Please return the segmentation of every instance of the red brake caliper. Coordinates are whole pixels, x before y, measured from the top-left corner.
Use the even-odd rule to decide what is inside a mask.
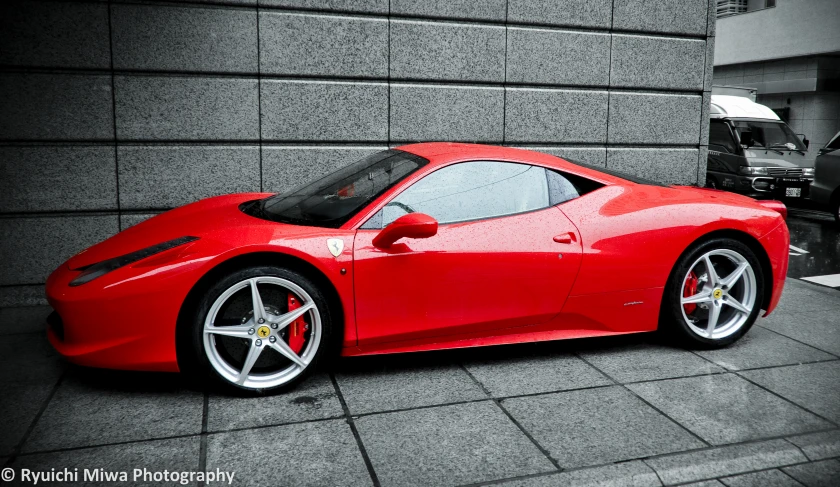
[[[295,353],[299,353],[302,349],[304,344],[304,335],[306,324],[302,315],[289,325],[289,346]],[[288,296],[288,311],[290,312],[300,307],[301,306],[298,299],[293,294],[289,293]]]
[[[685,282],[684,287],[683,297],[688,297],[696,294],[698,285],[698,278],[692,270],[687,278]],[[690,314],[696,310],[697,305],[693,303],[684,304],[684,310],[686,314]]]

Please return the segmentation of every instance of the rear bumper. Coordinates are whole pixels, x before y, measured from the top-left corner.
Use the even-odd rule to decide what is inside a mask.
[[[769,301],[766,306],[764,316],[769,315],[776,307],[781,297],[784,288],[786,276],[788,268],[790,239],[789,232],[786,223],[783,222],[774,229],[759,240],[766,251],[770,262],[771,272],[771,276],[764,276],[769,277],[772,284],[772,291]]]

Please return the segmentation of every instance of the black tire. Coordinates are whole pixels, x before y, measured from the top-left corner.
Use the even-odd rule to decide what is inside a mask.
[[[761,265],[754,251],[747,245],[737,240],[729,238],[713,238],[693,245],[678,260],[667,281],[663,295],[658,330],[682,345],[691,348],[710,349],[726,347],[741,338],[752,327],[758,316],[763,302],[766,287]],[[688,325],[681,301],[686,276],[697,261],[709,252],[716,250],[733,251],[742,256],[749,264],[755,276],[755,299],[751,312],[738,330],[726,337],[712,338],[701,336]]]
[[[329,303],[324,294],[308,277],[296,271],[280,267],[268,266],[252,266],[230,273],[214,282],[200,298],[190,323],[189,348],[190,355],[186,369],[196,373],[204,384],[218,387],[226,391],[246,395],[261,395],[280,392],[291,389],[306,378],[323,363],[325,358],[337,352],[335,327],[333,323]],[[295,284],[305,291],[311,298],[317,308],[314,312],[320,317],[320,340],[310,361],[294,377],[283,383],[272,387],[250,387],[239,385],[224,377],[213,365],[205,349],[204,328],[207,317],[217,299],[230,288],[249,279],[258,277],[279,278]],[[271,303],[268,298],[263,298],[264,307],[275,306],[282,309],[282,298],[275,297]],[[253,343],[244,338],[232,338],[236,340],[243,340],[243,344]],[[275,353],[267,345],[261,355],[268,352]],[[283,360],[279,353],[276,360]],[[250,350],[249,345],[244,345],[246,350]],[[278,335],[275,340],[284,339]],[[310,331],[310,340],[314,335]],[[287,366],[293,365],[288,361]],[[274,356],[267,359],[273,360]]]

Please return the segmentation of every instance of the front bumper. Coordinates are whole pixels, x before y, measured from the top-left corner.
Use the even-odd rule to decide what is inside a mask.
[[[803,199],[808,197],[813,178],[795,177],[751,176],[737,176],[737,191],[757,199],[783,199],[790,198]]]
[[[176,348],[176,326],[182,303],[200,275],[196,271],[199,262],[183,262],[163,270],[158,267],[128,267],[119,269],[83,285],[74,287],[68,285],[81,272],[71,270],[65,263],[48,278],[46,286],[47,298],[55,313],[48,321],[48,339],[55,349],[69,361],[84,366],[130,370],[159,371],[178,371]]]

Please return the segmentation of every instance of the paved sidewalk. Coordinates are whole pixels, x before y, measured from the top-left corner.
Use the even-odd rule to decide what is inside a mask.
[[[660,343],[651,335],[341,360],[332,372],[314,377],[289,394],[260,398],[232,398],[196,391],[179,375],[96,371],[66,365],[50,350],[41,327],[46,308],[0,309],[0,463],[18,469],[103,468],[107,470],[235,470],[234,485],[455,485],[493,483],[522,486],[579,485],[838,486],[840,479],[840,292],[789,278],[781,306],[732,348],[694,353]]]

